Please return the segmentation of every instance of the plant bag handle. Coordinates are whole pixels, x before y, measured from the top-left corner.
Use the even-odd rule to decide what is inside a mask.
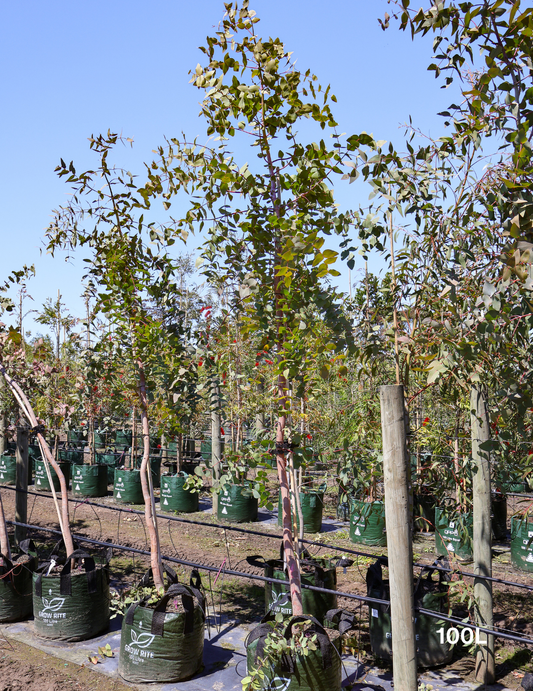
[[[166,594],[159,600],[154,609],[152,620],[151,633],[159,636],[163,636],[164,630],[164,624],[166,613],[166,607],[170,598],[181,595],[182,603],[185,610],[185,617],[184,634],[189,634],[193,632],[194,628],[194,598],[196,598],[205,617],[205,602],[202,594],[195,588],[177,583],[170,586]]]
[[[164,573],[166,573],[171,585],[178,583],[178,578],[176,573],[171,567],[164,563],[162,564]],[[140,580],[138,586],[141,587],[148,587],[150,583],[153,578],[152,568],[150,567]]]
[[[322,664],[324,671],[332,666],[332,656],[331,652],[332,645],[324,628],[316,618],[310,615],[303,615],[292,616],[285,628],[283,635],[288,641],[292,634],[292,626],[296,623],[302,623],[308,621],[312,622],[311,630],[316,633],[322,657]],[[294,659],[288,655],[283,655],[281,663],[283,670],[293,674],[295,669]]]
[[[60,576],[60,595],[72,596],[71,569],[72,559],[83,559],[87,583],[88,593],[92,594],[96,593],[98,589],[97,584],[96,566],[94,558],[88,553],[81,549],[77,549],[68,557],[66,562],[62,569]]]
[[[342,634],[354,627],[354,623],[355,615],[341,608],[334,608],[326,612],[325,618],[332,623],[338,625],[338,631]]]

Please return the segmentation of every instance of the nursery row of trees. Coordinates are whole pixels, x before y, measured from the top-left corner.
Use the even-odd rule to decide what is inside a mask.
[[[462,101],[442,113],[446,134],[435,140],[410,125],[401,149],[365,134],[340,135],[334,113],[335,96],[309,71],[299,72],[281,40],[260,38],[255,29],[258,19],[246,1],[228,4],[220,29],[208,38],[190,82],[203,94],[201,109],[208,141],[169,137],[140,179],[112,163],[120,137],[111,133],[90,138],[96,166],[81,173],[62,160],[57,170],[72,191],[71,202],[58,210],[47,232],[48,251],[84,254],[94,302],[87,321],[86,350],[41,359],[38,342],[28,349],[15,328],[4,332],[3,362],[28,390],[44,391],[36,409],[56,426],[79,416],[107,421],[135,407],[140,413],[145,443],[142,471],[147,469],[150,425],[170,434],[187,433],[201,412],[222,406],[226,418],[234,422],[234,439],[243,439],[245,427],[266,428],[274,448],[283,504],[283,530],[294,614],[301,612],[299,574],[293,540],[287,468],[291,472],[293,446],[309,433],[324,447],[357,454],[375,452],[381,444],[376,386],[385,383],[404,383],[415,440],[437,453],[457,452],[455,439],[469,437],[471,388],[484,387],[488,392],[493,435],[489,445],[502,471],[514,456],[521,476],[531,472],[529,444],[533,409],[531,351],[533,272],[531,266],[533,203],[531,188],[532,69],[531,39],[533,12],[510,0],[470,3],[440,2],[414,12],[408,0],[392,2],[397,12],[381,22],[388,31],[394,20],[414,37],[433,33],[436,61],[428,66],[445,85],[461,79]],[[358,246],[365,257],[372,247],[388,256],[392,271],[382,280],[366,276],[351,301],[334,287],[339,260],[352,267]],[[333,186],[358,178],[369,183],[374,199],[369,207],[343,212],[335,202]],[[189,285],[190,268],[175,247],[192,236],[203,238],[199,268],[207,287],[203,293]],[[94,333],[93,312],[102,318],[100,332]]]

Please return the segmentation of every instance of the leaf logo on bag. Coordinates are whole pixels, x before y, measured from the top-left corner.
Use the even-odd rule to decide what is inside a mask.
[[[292,680],[280,677],[274,677],[270,682],[268,686],[268,691],[286,691],[291,681]]]
[[[143,633],[137,634],[133,629],[131,632],[131,647],[136,646],[141,649],[147,648],[153,641],[155,637],[155,634]]]
[[[288,593],[281,592],[279,593],[274,593],[273,591],[272,596],[272,606],[276,605],[277,606],[282,606],[287,605],[289,600],[289,596]]]
[[[48,600],[45,598],[41,598],[44,605],[43,612],[48,610],[52,612],[58,611],[62,606],[66,598],[53,598],[52,600]]]

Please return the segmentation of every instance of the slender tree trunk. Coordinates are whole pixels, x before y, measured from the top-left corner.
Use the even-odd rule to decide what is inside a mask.
[[[68,495],[65,477],[59,465],[54,458],[47,443],[40,431],[37,431],[37,438],[45,465],[48,463],[54,468],[60,482],[61,492],[61,511],[59,507],[53,483],[51,485],[51,489],[54,499],[61,531],[68,555],[74,551],[74,546],[70,530],[68,507]],[[38,422],[34,412],[27,398],[19,386],[9,375],[3,366],[4,365],[0,365],[0,372],[4,377],[8,385],[27,419],[34,429],[39,429]]]
[[[28,445],[28,427],[26,425],[17,427],[16,458],[16,486],[15,511],[15,520],[19,523],[27,523],[27,507],[28,497],[27,493],[28,485],[29,466]],[[15,526],[15,542],[18,546],[27,537],[27,529],[22,526]]]
[[[221,444],[221,425],[220,402],[220,392],[218,380],[214,377],[211,384],[211,444],[212,442],[211,456],[213,472],[213,478],[216,484],[220,478]],[[213,514],[218,515],[218,491],[213,494]]]
[[[286,415],[281,413],[278,418],[276,436],[276,456],[278,476],[280,485],[282,509],[283,545],[290,586],[290,591],[293,616],[303,614],[300,571],[293,544],[291,502],[287,474],[287,452],[285,448],[285,437]],[[286,410],[287,396],[287,383],[285,378],[279,374],[278,381],[278,402],[281,411]]]
[[[0,455],[3,455],[5,452],[7,447],[6,432],[6,413],[4,408],[5,404],[4,400],[5,396],[6,383],[3,377],[0,377],[0,444]]]
[[[140,469],[141,484],[145,506],[145,518],[150,540],[151,565],[154,584],[158,590],[164,590],[163,572],[159,537],[155,507],[155,503],[149,458],[150,451],[148,406],[145,377],[143,363],[138,359],[139,389],[141,409],[141,417],[143,440],[143,456]]]
[[[478,625],[488,628],[493,628],[492,582],[488,580],[492,575],[491,530],[490,452],[480,447],[490,440],[487,394],[485,388],[473,386],[471,392],[472,459],[475,466],[473,476],[473,537],[474,571],[476,575],[474,582],[474,596],[476,604],[476,618]],[[485,684],[494,684],[495,677],[494,636],[486,635],[486,644],[478,647],[476,658],[476,680]]]

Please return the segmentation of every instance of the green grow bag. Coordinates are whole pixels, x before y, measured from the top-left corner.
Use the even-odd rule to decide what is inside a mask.
[[[138,504],[144,504],[144,499],[143,495],[139,470],[131,470],[115,468],[114,475],[114,490],[113,495],[115,500],[121,503]]]
[[[513,565],[522,570],[528,572],[533,572],[533,522],[528,516],[521,517],[513,516],[511,519],[511,560]]]
[[[107,496],[108,472],[106,465],[95,464],[95,465],[82,464],[82,465],[72,465],[72,491],[74,496],[87,497],[102,497]]]
[[[97,566],[93,557],[82,550],[76,550],[67,558],[60,575],[44,575],[48,568],[48,563],[40,573],[33,573],[33,597],[34,625],[37,635],[43,638],[66,641],[79,641],[93,638],[107,630],[109,623],[109,603],[110,599],[108,558],[104,564]],[[72,559],[83,559],[82,569],[71,572]]]
[[[106,450],[105,452],[101,453],[96,453],[95,456],[96,463],[106,466],[107,470],[107,484],[113,484],[114,480],[114,474],[117,463],[117,461],[121,455],[114,452],[110,450]]]
[[[415,509],[414,522],[415,530],[422,532],[433,532],[435,529],[435,519],[436,499],[433,495],[424,493],[414,494],[414,503]]]
[[[67,433],[67,441],[70,443],[78,444],[86,441],[85,430],[69,430]]]
[[[132,439],[132,430],[120,430],[116,432],[116,442],[115,442],[118,447],[131,447]]]
[[[199,493],[190,491],[183,488],[187,478],[187,473],[181,473],[176,475],[162,475],[161,480],[160,504],[161,510],[189,513],[199,511]]]
[[[385,516],[385,507],[383,502],[365,502],[352,500],[351,504],[350,523],[350,540],[357,544],[362,544],[372,546],[385,546],[387,541],[386,535]]]
[[[0,484],[9,485],[16,485],[16,456],[6,455],[0,455]]]
[[[491,518],[493,538],[497,541],[502,541],[506,539],[507,535],[507,501],[505,495],[497,494],[492,496],[491,504],[492,512],[492,520]]]
[[[218,519],[223,519],[232,522],[256,522],[258,514],[258,499],[252,495],[248,485],[233,485],[226,484],[218,494]]]
[[[321,532],[323,508],[324,502],[324,491],[300,491],[299,495],[301,505],[304,524],[304,532],[309,533],[316,533]],[[278,525],[282,527],[282,514],[281,491],[278,500]],[[297,525],[299,530],[300,524],[299,515],[297,518]]]
[[[0,567],[0,623],[19,621],[31,616],[33,608],[32,599],[32,575],[38,564],[35,548],[31,540],[25,540],[20,543],[21,554],[14,563],[2,554],[2,563]]]
[[[281,612],[284,616],[293,614],[287,575],[284,570],[282,560],[268,560],[264,566],[264,573],[266,577],[278,579],[280,584],[265,582],[265,608],[267,612],[277,613]],[[315,560],[301,560],[301,576],[302,584],[314,586],[336,591],[337,577],[336,570],[329,559],[317,559]],[[324,593],[302,588],[302,604],[304,614],[312,616],[322,623],[327,612],[337,607],[337,595],[330,593]]]
[[[126,613],[122,627],[118,671],[120,676],[130,683],[170,683],[182,681],[189,678],[199,671],[202,665],[203,658],[205,619],[205,606],[203,596],[198,589],[180,584],[175,584],[170,586],[166,593],[153,608],[144,607],[145,601],[134,603]],[[175,601],[181,596],[181,611],[167,611],[169,600]]]
[[[84,452],[77,449],[67,448],[62,449],[58,449],[58,459],[61,461],[67,461],[71,463],[83,464],[84,458]]]
[[[523,482],[508,482],[506,483],[502,483],[501,488],[503,492],[510,493],[526,493],[528,490],[527,483]]]
[[[442,507],[437,507],[435,514],[435,545],[437,554],[444,556],[455,554],[459,559],[468,561],[472,559],[473,523],[473,514],[464,514],[451,520]]]
[[[107,432],[99,431],[94,431],[94,444],[96,448],[103,448],[109,443],[108,434]]]
[[[321,624],[312,617],[302,615],[291,618],[284,628],[283,635],[289,641],[292,636],[292,627],[294,623],[310,621],[311,626],[307,629],[308,633],[317,635],[317,647],[306,655],[295,654],[282,656],[277,662],[268,662],[264,669],[266,676],[260,689],[267,691],[341,691],[341,637],[337,636],[332,642]],[[254,667],[258,665],[263,657],[266,639],[272,628],[270,624],[264,622],[250,632],[245,642],[247,661],[247,674],[251,673]]]
[[[45,491],[49,491],[51,490],[46,471],[44,462],[41,458],[34,461],[35,473],[35,479],[34,483],[37,490]],[[60,461],[59,466],[65,477],[66,484],[68,489],[69,485],[71,465],[69,461]],[[58,476],[52,466],[50,466],[50,471],[54,487],[57,493],[61,490]]]
[[[418,665],[422,667],[432,667],[449,663],[453,656],[453,648],[446,640],[446,635],[450,626],[448,622],[421,614],[416,614],[415,629]],[[438,581],[433,580],[434,569],[427,567],[420,574],[417,582],[415,578],[414,600],[415,606],[445,614],[445,605],[448,586],[445,573],[438,571]],[[393,660],[390,605],[371,604],[369,606],[369,632],[372,652],[380,659]],[[378,599],[390,600],[389,581],[383,580],[381,565],[379,561],[370,566],[367,575],[367,596]],[[444,643],[441,643],[440,629],[444,629]]]

